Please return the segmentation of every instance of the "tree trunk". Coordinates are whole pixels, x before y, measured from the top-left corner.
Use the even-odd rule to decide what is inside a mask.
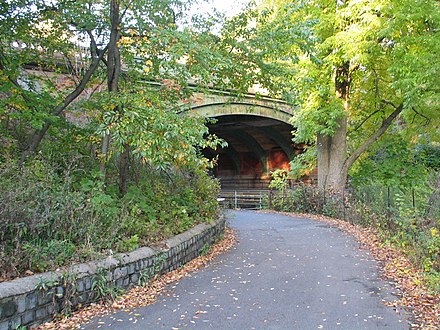
[[[344,103],[344,116],[337,121],[338,126],[332,136],[317,135],[318,171],[318,188],[327,190],[330,189],[338,191],[342,191],[345,187],[349,169],[358,158],[363,153],[381,136],[385,133],[394,120],[403,110],[403,103],[397,106],[388,101],[382,100],[383,103],[394,107],[394,111],[386,118],[382,122],[381,126],[355,150],[347,157],[346,153],[347,131],[348,116],[350,104],[349,103],[350,79],[349,65],[347,63],[336,70],[335,81],[335,85],[336,97],[340,98]]]
[[[347,127],[349,104],[349,90],[350,86],[349,63],[344,63],[341,67],[336,70],[335,79],[335,85],[336,97],[344,101],[344,114],[337,122],[337,127],[333,135],[329,136],[318,134],[317,139],[318,169],[318,188],[327,190],[331,189],[339,191],[343,190],[345,186],[348,172],[344,169],[344,165],[346,158],[346,149]]]
[[[344,117],[339,120],[339,127],[335,130],[335,134],[332,136],[318,135],[317,145],[318,159],[318,188],[328,190],[326,189],[331,189],[339,191],[344,189],[347,177],[347,173],[344,169],[344,163],[346,159],[346,146],[347,124],[347,117]]]
[[[127,142],[124,146],[124,150],[121,155],[119,161],[119,191],[121,195],[125,195],[126,194],[128,190],[129,168],[129,156],[130,148]]]
[[[119,89],[119,80],[121,69],[121,62],[118,44],[120,37],[119,29],[120,25],[120,4],[119,0],[112,0],[111,3],[110,13],[111,25],[111,30],[108,50],[107,65],[107,88],[110,93],[117,93]],[[102,140],[101,151],[102,160],[101,161],[100,170],[105,180],[106,173],[106,163],[108,159],[110,144],[110,135],[106,133]],[[116,112],[118,109],[116,106]]]

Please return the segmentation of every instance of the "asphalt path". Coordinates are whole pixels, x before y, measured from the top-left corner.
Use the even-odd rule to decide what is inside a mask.
[[[336,228],[314,220],[250,211],[231,211],[228,216],[231,225],[238,233],[238,242],[232,250],[219,257],[207,267],[181,280],[168,288],[154,304],[127,312],[121,311],[109,316],[94,319],[91,323],[84,325],[80,329],[182,329],[186,328],[201,329],[310,329],[410,329],[402,314],[384,305],[383,301],[394,300],[392,285],[378,277],[378,264],[351,236]]]

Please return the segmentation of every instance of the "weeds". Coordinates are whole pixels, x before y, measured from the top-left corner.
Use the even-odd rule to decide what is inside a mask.
[[[138,281],[138,285],[143,286],[147,286],[150,281],[155,279],[162,273],[165,263],[167,259],[167,254],[165,253],[158,254],[160,255],[154,257],[152,262],[152,266],[146,269],[141,271],[140,274]]]
[[[184,231],[199,223],[216,217],[218,210],[216,199],[219,185],[204,172],[187,173],[182,171],[157,169],[146,166],[137,168],[136,180],[128,188],[127,194],[121,197],[115,187],[105,185],[103,179],[98,171],[83,172],[81,164],[65,167],[36,159],[30,164],[21,168],[12,163],[0,164],[0,265],[0,279],[14,278],[30,272],[37,273],[51,270],[77,262],[84,262],[101,256],[111,250],[117,252],[125,252],[153,243]]]
[[[92,279],[92,289],[95,293],[98,300],[105,300],[107,299],[116,300],[114,299],[123,292],[117,287],[111,279],[110,276],[106,270],[101,268],[102,269],[98,269]]]

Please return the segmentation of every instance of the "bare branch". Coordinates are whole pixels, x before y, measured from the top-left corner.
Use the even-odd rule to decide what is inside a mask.
[[[425,115],[419,112],[413,107],[412,108],[412,109],[415,113],[414,120],[417,115],[425,119],[425,125],[423,126],[428,126],[431,121],[431,119]]]
[[[126,6],[123,11],[121,15],[120,16],[118,24],[121,24],[124,17],[127,11],[130,7],[132,4],[134,0],[131,0]]]
[[[377,113],[382,111],[384,109],[382,108],[381,108],[377,110],[372,113],[362,120],[362,122],[353,130],[356,131],[362,127],[364,123],[374,115]]]
[[[403,104],[396,106],[390,101],[383,100],[382,102],[386,104],[392,105],[395,109],[388,117],[383,120],[382,124],[378,130],[371,136],[360,146],[347,158],[343,165],[343,169],[347,170],[357,160],[361,154],[367,150],[379,137],[383,135],[392,123],[397,116],[403,111]]]

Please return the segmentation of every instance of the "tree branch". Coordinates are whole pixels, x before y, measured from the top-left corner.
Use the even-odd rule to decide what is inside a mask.
[[[70,103],[80,95],[85,88],[86,85],[91,78],[93,74],[97,68],[108,48],[108,44],[100,53],[98,57],[94,59],[87,71],[75,89],[75,90],[70,93],[65,99],[63,103],[55,108],[52,114],[56,115],[60,115]]]
[[[355,131],[356,131],[360,128],[361,128],[364,123],[374,115],[379,112],[383,110],[381,109],[383,108],[379,109],[375,111],[369,115],[363,120],[362,121],[354,130]]]
[[[390,101],[383,100],[382,102],[386,104],[392,105],[395,109],[388,117],[383,120],[382,124],[378,130],[371,136],[360,146],[347,158],[343,165],[343,169],[349,169],[352,165],[359,157],[362,153],[366,151],[379,137],[383,135],[392,123],[397,116],[403,111],[403,103],[398,106],[396,106]]]
[[[92,57],[95,58],[95,57],[99,57],[100,53],[100,51],[98,47],[95,39],[91,30],[87,29],[86,32],[90,38],[91,48]],[[101,59],[101,61],[107,66],[108,64],[106,60],[103,56]]]
[[[126,6],[123,11],[119,18],[118,25],[122,24],[122,21],[125,15],[132,4],[134,0],[131,0]]]
[[[90,66],[78,85],[76,87],[64,100],[61,104],[55,107],[51,112],[51,114],[56,116],[60,116],[65,109],[82,93],[93,74],[97,68],[102,58],[108,49],[108,44],[101,52],[99,56],[94,59]],[[51,125],[51,124],[47,119],[44,126],[39,130],[34,133],[28,142],[27,147],[22,153],[20,163],[22,163],[29,156],[34,153]]]
[[[413,107],[412,106],[412,110],[416,113],[415,114],[413,121],[414,122],[416,116],[418,115],[425,119],[425,124],[424,126],[430,125],[429,124],[431,120],[430,118],[429,118],[425,115],[419,112]]]

